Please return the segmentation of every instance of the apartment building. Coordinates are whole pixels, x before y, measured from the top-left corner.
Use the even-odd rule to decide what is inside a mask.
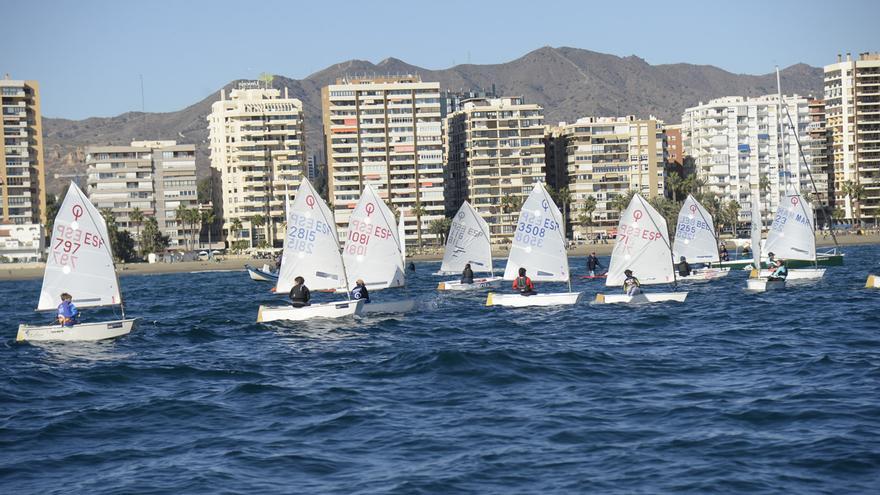
[[[45,168],[41,118],[39,84],[35,81],[11,80],[7,74],[4,79],[0,79],[0,109],[2,109],[2,121],[0,147],[0,192],[2,203],[2,223],[22,225],[29,224],[46,224]]]
[[[422,82],[419,76],[402,76],[379,76],[359,78],[342,78],[322,89],[323,130],[325,143],[329,196],[341,237],[346,230],[351,212],[355,207],[364,186],[369,183],[394,211],[405,211],[405,242],[411,245],[439,241],[439,236],[430,232],[430,222],[444,218],[444,197],[443,152],[439,82]]]
[[[795,136],[804,144],[809,138],[808,126],[811,120],[808,99],[797,95],[783,96],[781,105],[777,94],[751,98],[732,96],[715,99],[686,109],[682,117],[682,137],[685,153],[695,159],[696,175],[706,182],[704,191],[717,195],[723,201],[736,200],[742,207],[740,218],[747,221],[751,218],[750,203],[753,191],[759,191],[765,222],[771,221],[780,199],[786,192],[799,191],[805,194],[813,192],[808,173],[812,159],[807,148],[802,149],[806,156],[801,159]],[[789,124],[786,108],[794,125]]]
[[[819,225],[826,225],[831,219],[832,211],[828,205],[833,205],[835,192],[834,177],[829,158],[829,149],[828,144],[829,138],[826,126],[825,101],[820,99],[812,99],[808,101],[809,115],[809,122],[807,126],[808,138],[806,142],[802,144],[806,150],[805,155],[811,157],[810,167],[811,177],[816,193],[813,203],[817,213],[816,220]]]
[[[674,167],[674,169],[683,175],[683,169],[685,161],[685,157],[681,135],[681,124],[675,125],[665,124],[662,129],[666,139],[666,160],[669,165]]]
[[[97,208],[111,210],[118,226],[135,236],[143,225],[134,222],[131,217],[132,211],[137,208],[147,217],[154,217],[161,232],[169,237],[169,248],[183,248],[199,226],[192,226],[178,219],[177,209],[182,205],[188,209],[197,207],[197,194],[195,152],[195,145],[179,145],[174,141],[133,141],[130,146],[86,146],[87,184],[87,195]]]
[[[446,178],[447,212],[453,214],[466,199],[486,220],[491,230],[493,242],[508,242],[512,239],[519,212],[519,206],[525,201],[535,182],[546,180],[543,108],[536,104],[525,103],[521,97],[503,97],[499,98],[478,98],[464,102],[461,110],[451,113],[446,122]]]
[[[844,216],[848,221],[880,218],[880,53],[861,53],[855,59],[848,53],[845,58],[839,55],[837,62],[824,67],[824,82],[826,121],[830,150],[829,163],[833,176],[835,207],[843,210]],[[862,190],[862,199],[858,200],[847,188],[850,183]]]
[[[270,245],[281,246],[284,238],[285,196],[294,195],[301,181],[308,173],[305,150],[305,135],[303,105],[299,99],[289,97],[288,89],[281,90],[267,87],[261,82],[242,82],[227,95],[225,90],[221,90],[219,101],[213,103],[211,113],[207,116],[209,133],[211,167],[220,172],[223,227],[229,234],[227,240],[231,242],[247,240],[251,246]],[[237,220],[243,228],[233,233],[232,228]]]
[[[663,122],[655,118],[639,119],[634,116],[619,117],[584,117],[571,124],[563,123],[551,130],[556,142],[556,168],[564,171],[572,201],[570,217],[575,219],[589,197],[596,201],[590,226],[572,223],[572,234],[575,239],[584,239],[588,232],[609,234],[616,228],[620,212],[611,205],[615,197],[633,190],[649,198],[664,194],[666,143],[663,132]]]

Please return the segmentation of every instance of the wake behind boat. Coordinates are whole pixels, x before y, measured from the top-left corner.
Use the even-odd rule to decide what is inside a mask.
[[[72,304],[79,308],[110,306],[119,306],[122,314],[122,319],[112,321],[75,323],[71,326],[64,326],[60,323],[48,325],[19,325],[16,341],[93,341],[113,338],[128,334],[134,329],[136,320],[125,318],[123,303],[113,259],[106,222],[94,206],[76,185],[72,182],[54,221],[51,244],[44,275],[37,311],[57,310],[62,302],[61,293],[69,293],[72,297]]]

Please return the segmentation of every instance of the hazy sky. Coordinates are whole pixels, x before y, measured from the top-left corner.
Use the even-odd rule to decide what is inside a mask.
[[[253,78],[265,71],[299,79],[338,62],[356,58],[376,62],[391,56],[425,68],[438,69],[469,62],[476,64],[502,63],[542,46],[569,46],[622,56],[638,55],[652,64],[677,63],[711,64],[736,73],[761,74],[800,62],[820,66],[833,62],[839,52],[880,51],[880,1],[863,0],[805,1],[603,1],[398,1],[228,1],[224,0],[80,1],[0,0],[3,16],[0,73],[10,73],[14,79],[37,79],[41,84],[43,115],[78,119],[90,116],[109,116],[141,108],[140,75],[144,78],[146,111],[174,111],[198,101],[235,78]]]

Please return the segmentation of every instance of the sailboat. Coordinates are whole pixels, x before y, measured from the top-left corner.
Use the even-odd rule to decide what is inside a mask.
[[[270,282],[277,282],[278,278],[278,274],[272,272],[270,267],[268,264],[264,264],[262,268],[256,268],[246,264],[245,267],[251,280],[255,281]]]
[[[813,226],[813,212],[812,207],[800,194],[791,194],[786,196],[779,206],[768,234],[764,249],[768,253],[773,252],[776,258],[785,260],[788,265],[789,260],[809,261],[815,264],[813,268],[788,269],[787,280],[810,280],[822,278],[825,272],[825,268],[819,268],[817,264],[815,233]],[[752,278],[769,276],[773,268],[758,270],[754,268],[751,273]]]
[[[692,195],[688,195],[678,215],[676,231],[672,249],[674,262],[679,262],[683,256],[689,263],[711,263],[717,265],[721,262],[718,250],[718,240],[716,236],[711,216],[705,209]],[[729,269],[713,268],[694,269],[691,274],[685,277],[679,276],[677,280],[709,280],[729,275]]]
[[[464,201],[453,219],[447,238],[444,255],[440,270],[443,275],[461,274],[466,264],[470,264],[472,270],[476,273],[483,272],[490,273],[489,277],[475,278],[472,284],[463,283],[458,280],[443,281],[438,284],[438,290],[464,291],[500,287],[502,282],[502,277],[495,276],[493,268],[489,228],[482,216],[478,214],[468,202]]]
[[[624,271],[631,270],[642,286],[646,285],[674,283],[676,281],[671,249],[666,221],[663,216],[638,194],[634,194],[626,210],[621,214],[615,243],[606,280],[606,287],[621,287],[626,277]],[[604,304],[617,303],[638,303],[671,301],[684,302],[688,293],[680,290],[680,292],[644,292],[632,296],[625,294],[597,294],[595,302]]]
[[[521,209],[503,278],[508,281],[516,280],[519,268],[525,268],[529,277],[535,282],[567,282],[569,291],[561,293],[540,293],[528,296],[517,294],[498,294],[490,292],[487,298],[487,306],[497,305],[519,307],[572,305],[580,301],[583,292],[572,292],[571,287],[569,267],[563,231],[562,215],[541,182],[536,182],[530,194]]]
[[[98,211],[76,184],[72,182],[55,218],[37,311],[56,311],[61,302],[60,295],[66,292],[73,296],[72,302],[78,309],[107,306],[119,306],[123,317],[118,320],[78,323],[71,327],[64,327],[57,323],[43,326],[19,325],[16,341],[92,341],[112,338],[128,334],[134,328],[136,319],[125,319],[123,302],[113,260],[106,223]]]
[[[363,279],[368,290],[373,291],[405,286],[404,255],[401,248],[400,231],[399,225],[395,225],[393,213],[368,183],[364,188],[360,199],[350,216],[343,256],[347,277],[347,288],[339,289],[347,292],[353,289],[358,279]],[[363,306],[362,313],[396,313],[409,311],[415,308],[415,301],[411,299],[383,302],[371,302]]]
[[[752,220],[751,231],[751,249],[754,260],[761,260],[761,240],[762,222],[760,206],[760,198],[758,190],[752,190],[752,201],[751,216]],[[751,278],[747,279],[747,290],[754,292],[760,292],[785,288],[785,280],[776,280],[772,281],[765,277]],[[759,266],[760,261],[755,263]]]
[[[304,176],[293,203],[287,205],[287,229],[276,293],[286,294],[292,289],[296,276],[302,276],[311,291],[334,290],[341,286],[348,286],[336,228],[331,211]],[[359,314],[364,302],[350,300],[322,303],[296,308],[290,305],[268,306],[260,305],[256,322],[267,322],[279,320],[301,321],[316,318],[337,318]]]

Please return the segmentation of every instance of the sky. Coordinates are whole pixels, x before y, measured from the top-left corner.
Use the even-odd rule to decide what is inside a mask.
[[[508,62],[543,46],[568,46],[621,56],[637,55],[652,64],[685,63],[713,65],[735,73],[763,74],[801,62],[818,67],[834,62],[838,53],[880,51],[880,0],[801,1],[778,0],[698,1],[518,1],[447,0],[432,2],[415,0],[306,2],[266,0],[257,1],[199,0],[106,1],[102,0],[0,0],[4,32],[0,55],[0,74],[9,73],[13,79],[34,79],[40,83],[43,116],[79,119],[141,110],[141,76],[144,84],[144,109],[151,112],[175,111],[201,100],[234,79],[255,79],[263,71],[298,79],[345,60],[362,59],[376,63],[390,56],[427,69],[441,69],[464,63],[488,64]]]

